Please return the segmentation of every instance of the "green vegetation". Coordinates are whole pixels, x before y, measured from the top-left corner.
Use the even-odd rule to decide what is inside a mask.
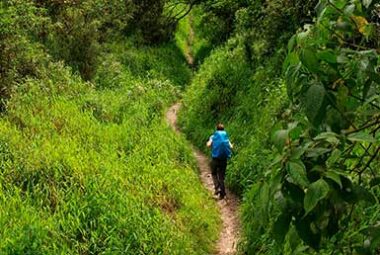
[[[212,43],[207,38],[206,34],[202,34],[202,29],[204,25],[203,22],[206,22],[202,19],[201,8],[195,7],[190,14],[180,21],[177,28],[175,36],[176,43],[180,47],[184,54],[192,57],[194,66],[200,65],[209,54],[213,47]]]
[[[243,239],[240,245],[241,252],[245,254],[377,254],[379,250],[379,219],[378,186],[380,154],[379,86],[379,5],[372,1],[323,0],[319,1],[224,1],[216,3],[205,1],[197,10],[201,18],[214,20],[197,28],[205,34],[204,38],[216,47],[204,61],[184,95],[184,107],[180,119],[183,129],[191,140],[206,151],[204,143],[218,121],[224,122],[235,145],[235,155],[229,165],[228,180],[230,188],[242,196]]]
[[[153,47],[139,45],[139,36],[124,37],[133,13],[122,1],[1,1],[0,6],[0,91],[3,104],[0,122],[0,254],[208,254],[212,251],[220,224],[216,207],[199,181],[191,151],[185,139],[174,134],[163,119],[164,112],[179,96],[180,88],[190,81],[191,74],[179,49],[170,42]]]
[[[380,154],[380,4],[373,0],[270,0],[109,0],[2,0],[0,7],[0,254],[211,254],[220,224],[216,206],[199,182],[191,149],[183,137],[175,135],[162,118],[170,104],[183,97],[183,109],[179,123],[188,138],[206,153],[205,142],[219,120],[224,122],[235,146],[234,156],[228,167],[227,180],[229,187],[242,198],[242,239],[239,246],[241,254],[378,254],[380,250],[379,180]],[[194,59],[195,75],[186,63],[190,56]]]

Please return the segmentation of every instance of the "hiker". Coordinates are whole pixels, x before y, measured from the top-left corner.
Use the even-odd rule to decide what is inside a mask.
[[[225,186],[224,182],[227,164],[227,160],[231,157],[231,150],[233,146],[229,140],[228,134],[224,129],[224,124],[220,123],[216,125],[216,130],[214,133],[209,139],[207,143],[207,147],[212,148],[211,172],[213,180],[215,191],[214,195],[219,195],[219,198],[223,200],[226,195]]]

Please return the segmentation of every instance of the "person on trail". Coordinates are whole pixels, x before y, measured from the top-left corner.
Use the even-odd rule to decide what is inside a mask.
[[[231,151],[233,147],[230,141],[227,133],[224,129],[224,124],[220,123],[216,125],[216,130],[214,133],[209,139],[206,145],[210,148],[211,146],[211,156],[212,158],[210,166],[211,166],[211,172],[213,180],[215,191],[214,195],[219,195],[219,198],[223,200],[226,195],[225,186],[224,182],[227,164],[227,160],[231,157]]]

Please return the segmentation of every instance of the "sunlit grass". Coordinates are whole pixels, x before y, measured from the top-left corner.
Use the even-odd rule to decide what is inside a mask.
[[[162,48],[132,48],[132,43],[126,46],[114,45],[109,47],[114,52],[103,55],[104,64],[100,66],[94,79],[94,84],[84,83],[60,65],[54,67],[40,80],[27,80],[8,102],[7,114],[0,120],[0,237],[0,254],[209,254],[217,235],[219,221],[216,206],[198,180],[195,163],[187,142],[181,137],[174,134],[163,119],[163,113],[178,96],[178,86],[186,84],[191,74],[185,65],[179,54],[169,55],[176,51],[175,46],[169,45]]]

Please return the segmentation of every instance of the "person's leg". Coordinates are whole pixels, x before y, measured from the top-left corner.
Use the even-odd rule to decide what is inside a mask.
[[[214,189],[215,189],[214,193],[216,196],[219,192],[219,187],[218,172],[218,165],[216,159],[212,159],[210,165],[212,177],[214,185]]]
[[[221,160],[219,163],[218,176],[220,192],[220,198],[224,198],[226,194],[225,189],[225,185],[224,180],[225,182],[225,176],[227,164],[227,160]]]

